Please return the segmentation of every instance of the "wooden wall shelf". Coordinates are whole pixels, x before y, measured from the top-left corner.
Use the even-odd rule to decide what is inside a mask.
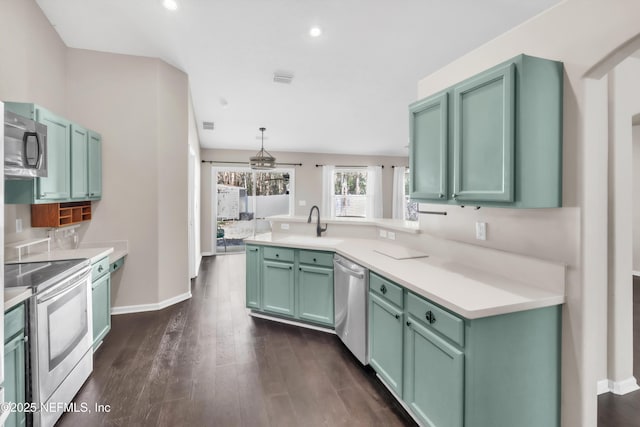
[[[91,201],[84,201],[80,202],[74,202],[60,203],[31,205],[31,227],[60,227],[78,223],[85,221],[91,220],[92,215],[91,206]]]

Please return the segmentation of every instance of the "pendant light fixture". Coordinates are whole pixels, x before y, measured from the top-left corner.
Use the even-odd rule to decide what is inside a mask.
[[[258,170],[267,170],[274,169],[276,166],[275,162],[276,160],[271,154],[264,149],[264,132],[267,128],[262,127],[258,129],[262,132],[261,140],[262,140],[261,146],[261,150],[254,156],[250,158],[250,163],[251,169]]]

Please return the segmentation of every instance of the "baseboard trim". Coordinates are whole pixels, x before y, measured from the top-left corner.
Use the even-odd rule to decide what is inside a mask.
[[[319,331],[332,334],[335,334],[335,330],[328,328],[295,321],[272,316],[266,314],[250,311],[249,315],[253,317],[269,320],[296,326]]]
[[[623,395],[640,389],[637,382],[636,378],[632,376],[632,377],[626,379],[621,381],[608,381],[609,385],[609,388],[611,392],[617,395]]]
[[[639,276],[640,278],[640,271],[633,270],[632,273],[633,276]]]
[[[191,298],[192,296],[191,291],[184,293],[157,303],[114,307],[112,307],[111,314],[114,315],[126,314],[144,312],[161,310],[167,307]]]
[[[605,379],[597,382],[597,395],[599,395],[610,392],[609,385],[609,380]]]
[[[211,256],[215,254],[212,252],[203,252],[202,251],[201,256]]]

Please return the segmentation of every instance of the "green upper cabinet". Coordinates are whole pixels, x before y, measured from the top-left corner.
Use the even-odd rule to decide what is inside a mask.
[[[411,196],[414,200],[431,203],[524,208],[562,207],[563,64],[559,62],[521,55],[455,85],[444,92],[410,105],[410,160],[412,187]]]
[[[36,107],[36,120],[41,123],[47,126],[47,147],[48,177],[37,179],[37,190],[36,199],[45,202],[70,199],[70,149],[71,123],[67,120],[56,115],[41,107]]]
[[[301,264],[298,268],[298,279],[297,283],[298,297],[298,317],[301,319],[332,326],[334,325],[334,311],[333,268],[321,267]]]
[[[419,199],[445,199],[447,190],[448,100],[448,93],[445,92],[410,105],[410,139],[415,142],[411,145],[410,156],[410,193],[412,198]]]
[[[261,287],[260,285],[261,281],[262,259],[259,246],[247,245],[246,246],[246,308],[261,309],[260,291]]]
[[[47,177],[24,180],[5,180],[5,203],[12,204],[35,204],[96,199],[100,199],[102,191],[101,139],[100,135],[55,114],[35,104],[7,102],[5,106],[8,110],[34,120],[47,126]]]
[[[89,195],[88,182],[88,131],[80,126],[72,125],[71,140],[71,197],[74,199],[79,199],[83,200],[87,199]]]
[[[89,131],[88,136],[88,181],[89,199],[100,199],[102,196],[102,139],[101,135],[93,131]]]
[[[454,174],[452,198],[461,201],[490,201],[513,202],[514,144],[514,104],[515,96],[514,85],[515,65],[511,63],[503,67],[480,76],[473,80],[455,87],[454,92],[454,130],[453,134],[454,152]]]

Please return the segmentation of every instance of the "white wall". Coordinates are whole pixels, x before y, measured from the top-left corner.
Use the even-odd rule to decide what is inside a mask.
[[[1,3],[2,9],[0,16],[0,101],[33,102],[46,106],[62,115],[66,114],[66,47],[47,19],[34,1],[6,0]],[[5,205],[5,243],[44,235],[44,230],[30,228],[30,205]],[[15,221],[18,217],[23,220],[23,232],[15,234]]]
[[[563,179],[563,209],[538,212],[525,211],[512,213],[511,221],[518,226],[512,241],[526,240],[515,248],[507,240],[495,243],[507,250],[520,250],[533,255],[549,249],[549,256],[560,259],[561,253],[544,239],[549,236],[548,227],[576,233],[575,245],[568,241],[561,252],[570,260],[567,271],[567,301],[563,311],[562,379],[562,426],[588,427],[597,425],[596,383],[605,366],[606,354],[606,323],[601,320],[607,309],[607,206],[603,201],[607,201],[607,80],[601,78],[619,61],[638,48],[637,36],[639,31],[640,2],[621,0],[606,1],[590,0],[567,0],[457,60],[419,82],[418,99],[430,95],[496,64],[522,53],[563,61],[565,65]],[[470,230],[477,214],[466,210],[457,221],[462,229]],[[485,218],[491,225],[503,220],[488,210]],[[570,211],[562,212],[571,207],[577,207],[575,218]]]
[[[200,145],[196,122],[191,95],[189,95],[188,122],[189,127],[188,132],[188,140],[190,149],[195,153],[194,184],[194,240],[194,249],[196,260],[195,273],[198,274],[199,266],[202,258],[201,253],[201,168]]]
[[[177,296],[188,295],[190,289],[187,268],[187,214],[188,80],[184,73],[159,60],[67,48],[37,5],[34,0],[3,0],[0,26],[0,99],[38,103],[69,119],[101,133],[103,137],[103,200],[93,204],[93,220],[80,226],[81,239],[89,242],[119,240],[129,240],[129,256],[118,281],[113,281],[112,302],[115,307],[142,304],[152,304]],[[7,233],[5,241],[23,239],[44,233],[43,229],[30,229],[30,207],[26,205],[4,205],[7,231],[14,230],[16,218],[22,218],[26,230],[18,234]]]
[[[632,280],[633,258],[633,191],[633,148],[632,125],[633,116],[640,114],[640,59],[629,57],[609,73],[609,236],[609,248],[608,336],[607,371],[606,378],[615,383],[634,385],[633,370],[633,296]]]
[[[633,248],[633,268],[634,274],[640,276],[640,126],[637,125],[632,128],[632,136],[633,140],[632,145],[632,166],[633,182],[632,193],[633,205],[632,209],[633,217],[632,232]]]
[[[408,157],[378,156],[359,156],[322,153],[284,152],[272,152],[278,163],[300,163],[304,165],[295,167],[295,208],[294,215],[308,215],[310,208],[314,205],[321,206],[322,198],[322,168],[314,166],[318,164],[339,165],[384,165],[383,174],[383,217],[387,218],[391,217],[393,174],[392,166],[408,166]],[[212,252],[211,203],[211,163],[202,163],[202,226],[201,241],[203,254]],[[201,154],[202,160],[229,161],[248,162],[249,157],[255,155],[255,151],[207,149],[202,149]],[[298,205],[301,200],[306,201],[306,206]]]

